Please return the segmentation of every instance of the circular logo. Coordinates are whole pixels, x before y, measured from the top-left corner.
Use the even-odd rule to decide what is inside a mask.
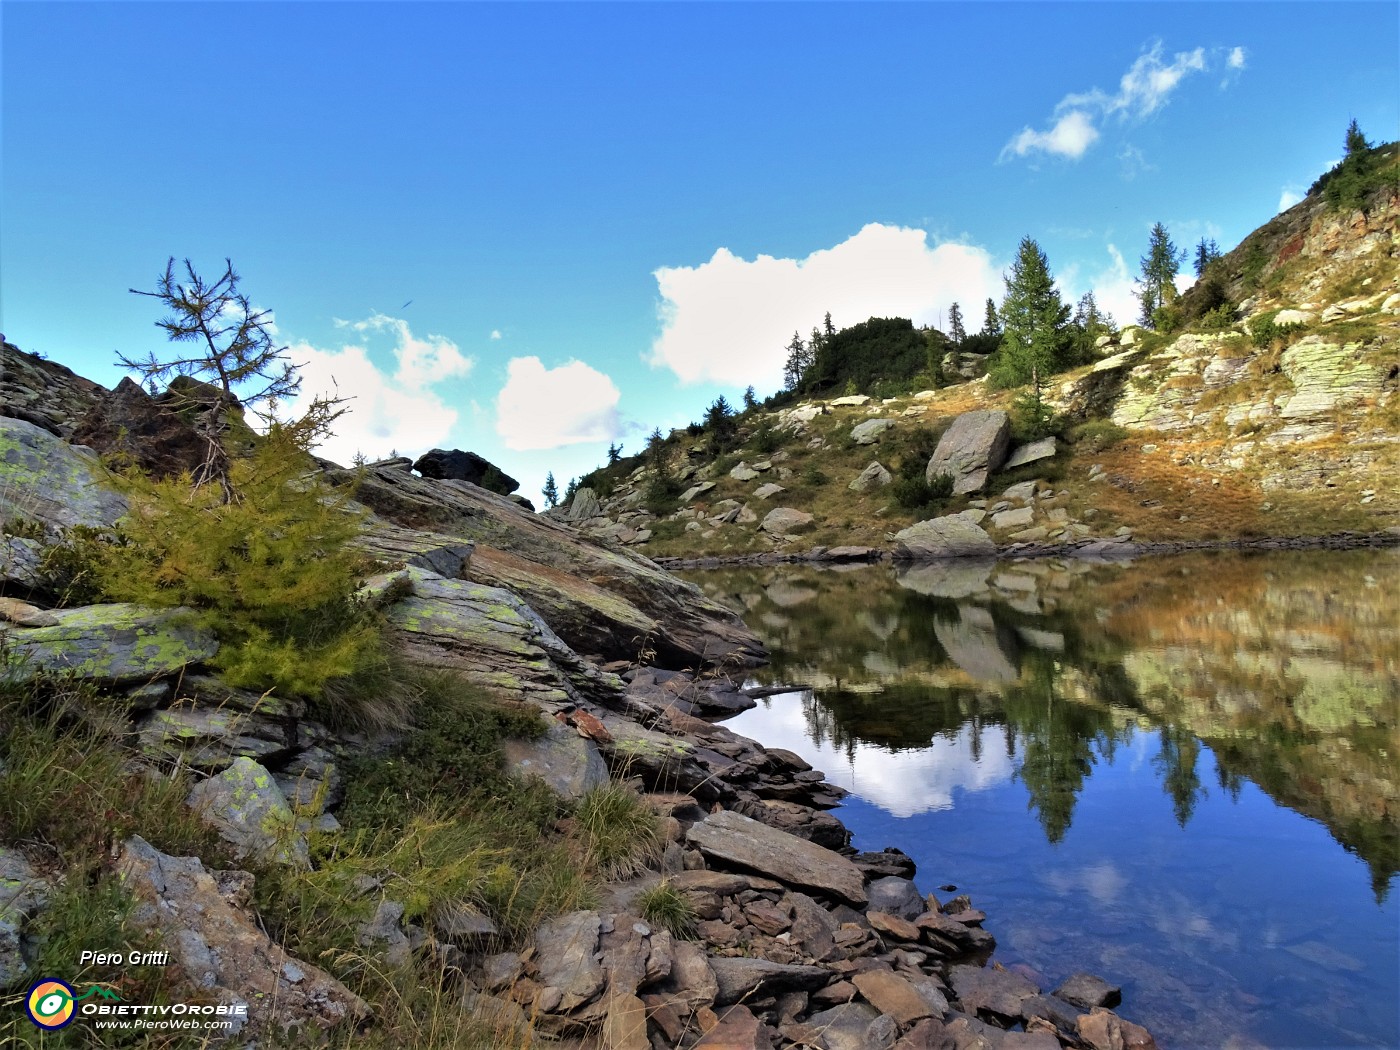
[[[43,979],[31,987],[26,1000],[26,1010],[32,1022],[43,1029],[59,1029],[71,1023],[75,1015],[74,990],[69,984],[57,979]]]

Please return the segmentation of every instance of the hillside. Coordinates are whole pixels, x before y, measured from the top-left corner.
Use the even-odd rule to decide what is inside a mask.
[[[625,459],[588,476],[572,502],[547,513],[602,538],[637,547],[652,558],[800,553],[823,547],[894,548],[895,534],[921,520],[958,514],[1004,548],[1108,542],[1191,543],[1380,532],[1400,525],[1400,492],[1392,482],[1400,455],[1400,193],[1385,185],[1356,208],[1337,208],[1320,188],[1246,238],[1176,303],[1184,327],[1170,334],[1130,327],[1098,337],[1094,362],[1054,377],[1046,391],[1054,435],[1041,445],[1013,425],[1006,457],[981,488],[929,500],[917,487],[942,436],[962,413],[1002,409],[1015,423],[1017,390],[991,390],[977,355],[948,353],[939,386],[888,398],[857,394],[796,401],[786,394],[737,415],[722,452],[706,427],[674,432],[653,455]],[[1400,167],[1400,156],[1393,145],[1375,151],[1386,171]]]

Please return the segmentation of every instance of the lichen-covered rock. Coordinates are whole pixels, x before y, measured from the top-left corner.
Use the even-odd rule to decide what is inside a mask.
[[[864,421],[854,426],[850,432],[850,438],[856,445],[867,445],[876,443],[883,433],[895,427],[895,420],[886,418],[877,418]]]
[[[66,529],[74,526],[107,527],[127,513],[127,500],[112,488],[107,472],[92,450],[70,444],[34,423],[0,415],[0,521],[14,519],[35,522],[51,528]]]
[[[997,547],[994,541],[980,526],[959,515],[946,515],[941,517],[918,522],[894,535],[895,553],[897,558],[917,560],[939,558],[962,558],[995,555]]]
[[[397,630],[406,655],[421,662],[453,667],[480,684],[524,694],[546,704],[572,703],[585,697],[609,701],[622,692],[622,682],[615,676],[598,670],[567,646],[531,608],[510,591],[469,581],[446,580],[417,567],[406,570],[414,592],[398,601],[385,613],[390,624]]]
[[[951,475],[954,480],[954,492],[959,494],[979,491],[986,483],[988,475],[1001,467],[1006,457],[1010,442],[1010,422],[1006,412],[999,410],[978,410],[960,414],[941,438],[926,468],[925,476],[931,484],[938,475]]]
[[[117,867],[139,904],[131,915],[135,924],[155,930],[171,955],[171,964],[198,995],[226,1005],[245,1004],[247,1020],[238,1018],[230,1035],[248,1037],[245,1028],[270,1034],[283,1030],[325,1031],[369,1017],[369,1006],[339,982],[315,966],[295,958],[269,939],[241,900],[241,894],[224,893],[224,887],[245,888],[249,879],[220,879],[225,873],[208,871],[198,858],[168,857],[137,836],[124,843]]]
[[[252,759],[239,757],[224,772],[195,786],[186,801],[233,846],[240,857],[258,857],[305,869],[311,867],[306,840],[297,828],[294,813],[270,772]]]
[[[877,461],[872,461],[856,478],[851,481],[848,487],[851,491],[863,492],[873,488],[882,487],[890,484],[893,480],[890,472],[881,464]]]
[[[811,524],[814,519],[812,514],[790,508],[775,508],[766,515],[759,527],[762,531],[777,535],[784,535],[805,528]]]
[[[126,602],[53,611],[58,622],[51,626],[27,628],[0,624],[0,648],[3,652],[3,676],[12,681],[28,681],[41,674],[68,674],[80,678],[110,683],[149,681],[212,659],[219,647],[211,633],[197,626],[189,609],[156,610]]]
[[[1013,450],[1003,466],[1003,469],[1010,470],[1026,464],[1054,457],[1057,451],[1057,441],[1053,435],[1021,446]]]
[[[503,746],[507,769],[519,775],[539,777],[561,797],[577,801],[594,788],[608,782],[608,771],[595,743],[580,736],[575,730],[550,719],[545,735],[535,740],[508,739]]]

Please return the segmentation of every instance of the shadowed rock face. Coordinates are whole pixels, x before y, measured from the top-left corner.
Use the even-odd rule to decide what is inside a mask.
[[[438,480],[458,480],[485,487],[505,495],[512,493],[519,487],[519,482],[482,457],[470,451],[433,449],[419,458],[412,466],[426,478]]]
[[[635,659],[640,652],[652,650],[654,664],[674,668],[723,665],[753,666],[767,655],[760,641],[733,612],[708,599],[693,585],[676,579],[646,558],[589,538],[567,526],[523,510],[508,499],[466,482],[423,479],[395,469],[371,467],[358,479],[357,498],[372,511],[365,546],[373,553],[395,558],[466,541],[477,544],[463,575],[473,582],[513,590],[575,651],[611,659]],[[328,477],[336,484],[356,480],[350,471],[332,471]]]

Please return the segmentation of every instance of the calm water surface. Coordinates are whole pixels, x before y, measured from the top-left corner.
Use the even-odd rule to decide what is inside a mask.
[[[1165,1048],[1400,1047],[1400,555],[1400,551],[1201,555],[1106,566],[1066,561],[825,570],[797,567],[689,574],[708,594],[736,605],[774,652],[758,681],[797,685],[729,723],[739,733],[798,752],[853,793],[840,813],[863,850],[898,845],[917,860],[921,891],[952,883],[987,911],[1000,963],[1028,967],[1050,986],[1077,970],[1094,971],[1124,985],[1123,1015],[1149,1026]]]

